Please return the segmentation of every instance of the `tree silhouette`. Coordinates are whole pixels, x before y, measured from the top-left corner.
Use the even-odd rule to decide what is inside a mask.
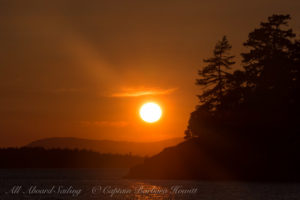
[[[203,60],[207,65],[203,69],[198,71],[200,78],[196,80],[197,85],[203,86],[204,92],[199,96],[200,102],[204,104],[209,110],[216,110],[221,103],[222,99],[225,94],[226,84],[226,80],[230,74],[227,72],[235,62],[231,60],[235,57],[228,54],[232,47],[227,39],[225,35],[220,42],[217,43],[213,52],[213,57]]]
[[[295,39],[295,35],[289,25],[290,15],[273,15],[269,17],[267,22],[260,23],[260,27],[249,33],[248,39],[243,45],[250,50],[242,55],[243,71],[237,70],[231,73],[226,70],[231,68],[234,63],[232,60],[233,56],[228,55],[228,52],[231,48],[225,36],[216,46],[214,52],[214,57],[203,61],[209,64],[198,72],[201,78],[197,79],[197,84],[207,89],[199,96],[201,104],[197,106],[195,111],[191,113],[187,130],[185,132],[186,138],[203,136],[207,133],[226,133],[231,134],[233,138],[244,138],[245,141],[261,141],[262,145],[267,145],[271,138],[273,146],[280,145],[284,138],[289,139],[296,137],[296,133],[300,131],[297,125],[300,121],[299,113],[300,109],[299,103],[300,97],[300,41]]]
[[[250,33],[247,42],[243,45],[250,48],[250,52],[242,54],[244,66],[247,76],[247,85],[250,87],[255,87],[260,90],[276,90],[280,88],[286,89],[287,85],[290,84],[291,62],[291,49],[293,48],[294,44],[292,40],[295,36],[292,29],[283,29],[288,26],[288,20],[290,20],[290,15],[272,15],[267,22],[262,22],[259,28]]]
[[[249,52],[242,54],[245,73],[246,88],[248,92],[245,98],[244,109],[253,114],[257,122],[253,125],[257,125],[259,120],[262,123],[259,128],[264,130],[269,129],[262,134],[267,141],[270,137],[280,143],[285,138],[292,138],[296,130],[296,124],[300,122],[298,115],[299,115],[299,71],[300,67],[299,58],[299,42],[295,39],[295,35],[287,22],[291,19],[289,15],[273,15],[269,17],[267,22],[262,22],[259,27],[249,34],[248,40],[244,45],[250,49]],[[288,132],[285,134],[281,133]]]

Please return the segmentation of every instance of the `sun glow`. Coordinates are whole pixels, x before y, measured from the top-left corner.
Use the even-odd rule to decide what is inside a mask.
[[[152,123],[153,123],[157,121],[161,118],[162,112],[162,111],[159,105],[155,103],[151,102],[149,103],[145,103],[140,109],[139,114],[140,112],[140,116],[145,122]]]

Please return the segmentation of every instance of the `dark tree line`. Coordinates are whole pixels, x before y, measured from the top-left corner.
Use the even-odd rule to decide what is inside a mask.
[[[300,107],[299,103],[300,91],[300,42],[296,35],[289,26],[289,20],[291,19],[289,15],[273,15],[268,18],[267,22],[262,22],[259,27],[250,32],[247,41],[243,44],[249,51],[241,54],[242,58],[242,70],[232,70],[234,63],[234,56],[230,55],[231,46],[225,36],[216,45],[212,57],[204,60],[205,65],[199,72],[199,78],[196,83],[202,88],[203,92],[199,96],[200,103],[192,113],[189,122],[188,127],[185,133],[186,138],[205,137],[210,137],[209,134],[215,134],[224,135],[233,138],[239,142],[244,141],[248,144],[255,141],[255,145],[268,146],[268,147],[281,145],[286,148],[291,143],[299,142]]]
[[[143,162],[144,158],[139,156],[114,154],[103,154],[95,152],[89,150],[65,149],[47,149],[36,147],[33,148],[29,147],[24,147],[22,148],[12,148],[0,149],[0,157],[1,159],[0,168],[128,168]]]

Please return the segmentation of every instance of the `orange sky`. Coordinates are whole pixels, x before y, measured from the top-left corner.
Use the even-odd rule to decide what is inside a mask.
[[[197,70],[202,66],[202,60],[210,55],[217,40],[226,34],[233,45],[233,53],[238,56],[244,42],[247,38],[247,34],[273,13],[290,13],[293,19],[292,25],[298,34],[300,30],[300,0],[263,0],[245,1],[231,0],[222,2],[215,0],[206,1],[162,0],[145,1],[135,0],[98,1],[64,0],[41,1],[3,0],[0,5],[0,146],[12,146],[23,145],[33,140],[49,137],[79,137],[84,138],[141,141],[151,141],[183,136],[189,116],[197,103],[196,95],[200,91],[194,86]],[[151,124],[144,123],[138,116],[139,107],[146,101],[154,101],[160,104],[163,110],[163,116],[159,122]]]

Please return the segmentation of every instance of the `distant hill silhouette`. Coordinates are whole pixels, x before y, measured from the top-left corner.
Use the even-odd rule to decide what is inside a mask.
[[[126,178],[141,179],[188,179],[211,180],[230,180],[253,181],[300,181],[300,175],[298,171],[300,167],[300,157],[293,153],[299,144],[297,144],[284,151],[290,154],[280,154],[280,148],[277,153],[272,151],[266,152],[262,152],[259,148],[255,151],[248,151],[248,148],[238,144],[227,143],[219,139],[209,140],[202,140],[198,138],[194,138],[174,146],[167,148],[157,155],[145,159],[144,163],[131,168],[129,173]]]
[[[184,140],[183,138],[176,138],[155,142],[132,142],[122,141],[100,140],[95,140],[76,138],[59,137],[57,138],[47,138],[31,142],[30,144],[26,145],[26,147],[42,147],[47,149],[52,148],[57,148],[80,149],[85,149],[103,153],[122,154],[126,154],[130,153],[133,155],[147,156],[151,156],[158,153],[167,147],[176,145]]]
[[[114,154],[101,154],[96,152],[84,150],[57,149],[47,149],[35,147],[34,148],[26,147],[21,148],[10,148],[0,149],[0,156],[1,160],[0,164],[0,168],[5,168],[9,169],[14,168],[128,168],[143,162],[144,158],[139,156],[126,155]]]

